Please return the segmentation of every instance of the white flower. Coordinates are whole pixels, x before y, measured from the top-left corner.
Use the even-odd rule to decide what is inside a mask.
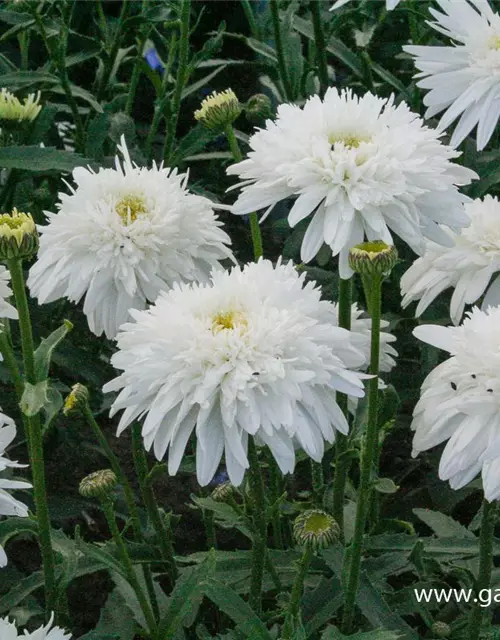
[[[12,295],[9,285],[10,278],[10,274],[6,266],[0,265],[0,318],[18,319],[18,314],[16,308],[11,305],[8,300]]]
[[[47,212],[50,224],[39,228],[41,236],[38,260],[31,269],[28,284],[32,293],[42,304],[64,297],[76,303],[85,295],[84,312],[87,316],[90,329],[99,336],[103,332],[112,339],[121,324],[127,320],[129,308],[144,309],[148,301],[153,302],[161,290],[169,289],[175,281],[207,280],[211,269],[223,259],[233,257],[227,246],[231,241],[214,214],[211,202],[206,198],[189,193],[186,187],[187,176],[164,167],[142,168],[132,164],[123,136],[120,148],[124,162],[116,158],[116,169],[102,169],[97,173],[82,167],[73,170],[73,179],[76,185],[69,195],[61,193],[58,213]]]
[[[392,10],[399,4],[400,0],[386,0],[386,8],[388,11]],[[330,9],[330,11],[337,9],[346,4],[351,0],[337,0],[334,4]]]
[[[459,324],[463,316],[465,305],[475,303],[487,291],[483,304],[483,308],[500,305],[500,275],[496,277],[490,287],[490,282],[493,276],[500,271],[500,202],[496,197],[486,196],[483,201],[479,199],[465,205],[465,209],[471,220],[470,226],[462,230],[459,235],[450,233],[455,246],[449,247],[442,247],[430,242],[423,257],[417,259],[401,278],[401,288],[403,295],[402,306],[405,307],[415,300],[420,300],[415,313],[418,317],[427,308],[441,292],[450,287],[454,288],[450,309],[451,318],[454,324]]]
[[[7,490],[14,490],[31,488],[31,484],[21,481],[12,480],[0,477],[0,516],[7,516],[28,517],[28,508],[21,502],[11,496]],[[8,468],[19,468],[27,466],[10,460],[5,457],[5,451],[14,439],[16,434],[16,428],[12,419],[0,412],[0,473],[4,471]],[[4,567],[7,563],[7,557],[0,543],[0,567]],[[4,639],[0,633],[0,638]]]
[[[474,307],[460,327],[446,327],[435,325],[423,325],[414,329],[414,335],[422,341],[449,352],[450,357],[431,372],[423,383],[421,397],[415,408],[412,428],[415,432],[413,444],[414,456],[443,442],[448,441],[442,455],[439,468],[439,478],[449,481],[452,488],[458,489],[466,485],[481,471],[486,499],[491,501],[500,497],[500,308],[489,308],[486,312]]]
[[[461,204],[468,199],[458,192],[456,185],[467,184],[477,175],[471,170],[451,163],[450,159],[457,157],[457,152],[442,144],[434,131],[423,125],[423,121],[403,103],[395,107],[392,99],[384,100],[369,93],[359,99],[348,90],[340,93],[334,87],[327,91],[323,101],[317,96],[310,98],[302,108],[288,104],[280,105],[276,122],[267,121],[266,128],[258,131],[250,139],[251,150],[247,159],[229,168],[227,173],[239,175],[243,189],[233,208],[233,213],[242,214],[268,207],[268,211],[279,201],[296,195],[296,200],[288,215],[289,224],[293,227],[313,213],[301,247],[301,258],[305,262],[312,260],[324,242],[331,247],[334,256],[340,253],[340,274],[343,279],[353,274],[348,265],[348,250],[366,238],[393,244],[389,228],[419,253],[424,250],[424,237],[444,245],[450,240],[437,223],[459,228],[469,223]]]
[[[461,116],[451,138],[451,146],[458,146],[477,124],[477,149],[482,150],[488,142],[494,130],[500,115],[500,16],[493,11],[486,0],[436,0],[444,13],[429,8],[436,21],[429,23],[435,30],[449,37],[453,42],[448,46],[405,46],[404,50],[415,57],[415,66],[421,72],[415,76],[422,79],[416,85],[431,91],[424,97],[424,103],[428,108],[425,116],[429,118],[445,110],[438,127],[443,131]]]
[[[351,344],[351,334],[335,325],[335,309],[331,303],[320,300],[320,290],[300,276],[292,264],[274,266],[266,259],[229,272],[214,270],[211,284],[175,285],[171,291],[163,293],[148,311],[130,311],[135,321],[124,325],[117,339],[119,350],[112,358],[112,364],[123,373],[105,386],[104,391],[122,390],[112,406],[112,414],[125,408],[118,427],[119,434],[138,417],[145,416],[142,432],[146,449],[153,447],[157,459],[162,460],[168,451],[169,474],[177,472],[187,442],[196,425],[197,448],[196,453],[197,477],[201,485],[207,485],[214,476],[224,451],[227,470],[232,484],[239,486],[248,467],[247,452],[248,435],[256,436],[258,444],[267,444],[284,474],[292,472],[295,464],[294,447],[299,446],[314,460],[321,461],[325,442],[334,442],[336,429],[346,434],[349,425],[335,401],[336,390],[358,398],[364,395],[362,380],[367,375],[353,371],[365,364],[365,357]]]
[[[54,615],[52,614],[48,624],[46,626],[42,626],[30,633],[25,630],[22,636],[20,635],[14,622],[9,622],[8,618],[0,619],[0,636],[1,640],[69,640],[72,638],[71,634],[67,633],[62,629],[58,627],[52,627]]]

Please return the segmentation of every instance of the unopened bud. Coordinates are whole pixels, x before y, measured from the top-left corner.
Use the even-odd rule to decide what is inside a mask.
[[[381,241],[364,242],[350,249],[348,259],[350,268],[355,272],[363,276],[388,276],[398,260],[398,254],[396,248]]]
[[[72,388],[65,401],[63,408],[63,413],[66,417],[72,413],[78,412],[88,403],[89,395],[88,388],[78,382]]]
[[[17,258],[21,259],[28,258],[34,255],[38,249],[39,242],[37,229],[31,214],[19,212],[14,208],[11,214],[4,214],[0,215],[0,260],[7,260]]]
[[[85,497],[100,498],[104,498],[109,495],[116,485],[117,483],[117,478],[114,472],[110,468],[92,473],[84,478],[80,483],[79,490],[80,494]]]
[[[298,544],[306,546],[310,546],[313,550],[318,550],[329,546],[335,542],[339,537],[340,533],[339,525],[333,517],[324,511],[317,509],[305,511],[296,518],[293,527],[293,534]]]
[[[223,130],[226,126],[230,125],[237,119],[241,112],[242,108],[235,93],[230,88],[220,93],[214,92],[202,101],[200,109],[194,112],[194,118],[206,128],[212,130]]]
[[[251,122],[257,124],[267,119],[272,117],[273,113],[272,104],[270,98],[264,94],[260,93],[252,96],[250,98],[247,102],[244,108],[247,119]]]
[[[446,638],[450,637],[452,631],[449,625],[444,622],[438,621],[432,624],[430,631],[436,638]]]

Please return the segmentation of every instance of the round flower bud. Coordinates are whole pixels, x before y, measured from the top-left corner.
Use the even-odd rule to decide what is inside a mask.
[[[270,98],[264,94],[261,93],[251,96],[247,102],[244,108],[247,119],[253,123],[259,123],[272,117],[273,113],[272,104]]]
[[[24,259],[34,255],[38,249],[38,233],[34,222],[30,214],[19,212],[14,208],[11,214],[4,214],[0,215],[0,260],[6,260],[16,258]]]
[[[67,416],[73,413],[79,412],[81,408],[88,403],[89,395],[88,388],[78,382],[72,388],[64,403],[63,410],[63,414]]]
[[[431,634],[437,638],[446,638],[450,637],[452,631],[449,625],[444,622],[438,621],[433,623],[430,629]]]
[[[27,98],[22,102],[15,96],[4,88],[0,89],[0,121],[3,125],[7,122],[21,122],[25,121],[30,122],[34,120],[38,115],[42,107],[39,103],[40,95],[40,91],[36,94],[29,94]]]
[[[117,478],[114,472],[109,469],[106,469],[94,472],[87,476],[80,482],[79,491],[82,496],[96,498],[105,498],[113,490],[117,483]]]
[[[212,499],[218,502],[226,502],[228,498],[229,498],[235,494],[235,487],[229,482],[222,482],[212,491],[211,495]]]
[[[227,126],[231,124],[237,119],[241,112],[242,108],[235,93],[230,88],[220,93],[214,92],[202,101],[200,109],[194,112],[194,118],[206,128],[212,130],[222,130]]]
[[[293,534],[298,544],[312,547],[315,551],[329,546],[335,542],[339,537],[340,533],[340,529],[338,524],[334,518],[324,511],[317,509],[305,511],[296,518],[293,527]]]
[[[360,244],[349,250],[349,265],[352,270],[363,276],[371,276],[375,275],[382,276],[388,276],[398,260],[398,254],[396,248],[381,241],[373,241]]]

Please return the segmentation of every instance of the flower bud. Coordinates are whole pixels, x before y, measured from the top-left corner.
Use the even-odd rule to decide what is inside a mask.
[[[340,533],[339,525],[333,517],[324,511],[317,509],[304,511],[296,518],[293,527],[293,533],[296,540],[299,545],[309,546],[315,551],[329,546],[335,542],[339,537]]]
[[[15,96],[4,88],[0,89],[0,121],[3,125],[9,122],[21,122],[25,121],[30,122],[34,120],[38,115],[42,107],[39,103],[40,95],[40,91],[36,94],[29,94],[27,98],[22,102]]]
[[[87,476],[80,482],[79,491],[82,496],[102,499],[108,496],[117,484],[117,478],[114,472],[109,469],[106,469],[94,472]]]
[[[63,414],[67,416],[73,413],[77,413],[88,403],[89,395],[88,388],[78,382],[72,388],[65,401],[63,408]]]
[[[452,631],[449,625],[440,621],[438,621],[433,623],[430,629],[431,634],[437,638],[446,638],[450,637]]]
[[[224,503],[237,492],[235,488],[230,482],[222,482],[212,491],[211,495],[212,499],[218,502]]]
[[[361,275],[370,277],[376,275],[381,277],[389,275],[396,263],[398,258],[398,254],[396,248],[381,241],[373,241],[360,244],[354,247],[350,250],[348,259],[350,268],[355,272]]]
[[[226,126],[230,125],[237,119],[241,112],[242,108],[235,93],[230,88],[220,93],[214,92],[202,101],[200,109],[194,112],[194,118],[206,128],[212,130],[223,130]]]
[[[34,222],[30,214],[19,212],[14,208],[11,214],[4,214],[0,215],[0,260],[7,260],[17,258],[22,259],[29,258],[35,254],[38,249],[38,233]]]
[[[257,124],[267,119],[272,117],[273,113],[272,104],[270,99],[266,94],[259,93],[250,97],[244,108],[247,119],[251,122]]]

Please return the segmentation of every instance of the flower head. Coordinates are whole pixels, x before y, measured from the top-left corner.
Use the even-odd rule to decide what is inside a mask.
[[[117,478],[114,472],[110,469],[104,469],[91,473],[80,481],[79,491],[82,496],[87,497],[107,497],[117,484]]]
[[[31,484],[26,482],[7,479],[0,476],[0,516],[7,516],[28,517],[28,508],[21,502],[11,496],[8,490],[26,489],[31,488]],[[4,471],[8,468],[19,468],[27,466],[10,460],[5,455],[6,449],[14,439],[16,434],[16,428],[13,420],[0,412],[0,473]],[[1,545],[0,546],[0,567],[4,567],[7,563],[7,557]]]
[[[431,372],[423,383],[420,399],[415,408],[412,425],[415,434],[413,442],[414,456],[443,442],[448,441],[442,455],[439,468],[439,478],[449,481],[452,488],[458,489],[466,485],[481,471],[486,500],[500,499],[500,307],[484,311],[474,308],[459,327],[446,327],[435,325],[423,325],[416,328],[413,333],[418,339],[448,352],[451,356]]]
[[[324,511],[317,509],[304,511],[296,518],[293,527],[294,536],[298,544],[312,547],[315,551],[329,546],[335,542],[338,538],[340,533],[340,529],[338,524],[334,518]]]
[[[460,117],[451,139],[451,146],[458,146],[477,124],[477,149],[482,150],[488,142],[496,126],[500,112],[500,15],[494,12],[486,0],[437,0],[442,10],[429,9],[436,22],[428,22],[435,30],[450,38],[450,46],[407,46],[403,49],[415,57],[415,65],[419,72],[417,86],[431,91],[424,97],[424,103],[428,108],[425,116],[429,118],[445,110],[439,123],[439,129],[444,130]]]
[[[99,336],[103,331],[110,338],[114,338],[120,325],[127,320],[129,308],[144,309],[148,301],[154,301],[161,290],[169,289],[174,282],[207,281],[212,267],[218,266],[220,260],[233,257],[227,246],[231,241],[214,214],[212,203],[206,198],[192,194],[186,188],[187,176],[163,167],[141,168],[132,163],[123,136],[120,148],[124,162],[116,158],[116,169],[102,169],[97,173],[82,167],[73,170],[74,187],[69,194],[60,194],[59,212],[47,213],[49,224],[40,228],[40,249],[37,261],[31,269],[27,285],[41,304],[65,297],[77,303],[85,296],[84,310],[91,330]]]
[[[458,234],[449,233],[454,245],[450,247],[444,247],[429,242],[425,254],[414,262],[401,279],[401,288],[403,295],[402,305],[405,307],[415,300],[419,300],[416,311],[417,316],[423,313],[432,302],[447,288],[454,288],[450,309],[451,318],[454,324],[460,324],[466,304],[474,304],[487,291],[483,304],[483,308],[500,305],[500,278],[498,274],[490,285],[491,279],[500,272],[500,201],[495,197],[487,196],[482,200],[476,200],[465,205],[465,209],[471,220],[470,226],[464,229]]]
[[[14,208],[11,214],[0,214],[0,259],[5,260],[16,258],[29,258],[36,253],[38,246],[38,233],[35,224],[31,215],[21,212]]]
[[[26,629],[22,635],[18,632],[16,625],[7,618],[0,619],[0,639],[5,640],[70,640],[72,636],[59,627],[53,627],[54,614],[53,613],[47,625],[39,627],[38,629],[30,633]]]
[[[65,400],[63,408],[63,413],[67,416],[73,413],[81,411],[84,406],[88,403],[89,397],[89,393],[87,387],[77,382],[72,388]]]
[[[357,397],[364,395],[362,380],[366,375],[353,371],[365,363],[365,358],[351,343],[351,333],[334,325],[335,311],[331,303],[320,300],[320,290],[298,273],[291,263],[274,267],[267,259],[228,271],[214,270],[210,284],[176,285],[170,292],[163,292],[150,310],[130,312],[136,322],[125,324],[117,338],[119,350],[112,358],[112,364],[124,373],[103,387],[105,391],[121,390],[112,407],[112,414],[125,408],[118,427],[119,434],[137,417],[145,416],[142,432],[146,449],[153,447],[159,461],[168,453],[169,473],[177,473],[188,439],[196,426],[196,461],[198,482],[207,485],[216,472],[224,452],[227,471],[232,485],[239,486],[248,467],[247,450],[248,436],[255,436],[258,444],[268,445],[283,473],[293,472],[295,462],[294,447],[300,447],[314,460],[322,460],[325,440],[333,443],[336,429],[344,433],[348,430],[347,422],[335,401],[335,390]]]
[[[370,276],[374,275],[381,276],[388,276],[398,260],[398,254],[396,248],[381,241],[373,241],[359,244],[350,249],[348,258],[350,268],[363,276]]]
[[[42,107],[39,103],[40,93],[34,94],[29,94],[27,98],[22,102],[5,88],[0,90],[0,122],[10,121],[12,122],[33,121],[38,115]]]
[[[202,101],[200,109],[195,112],[194,117],[198,121],[206,128],[214,130],[221,130],[226,126],[231,124],[237,119],[241,112],[242,108],[235,93],[231,88],[219,93],[215,91]]]
[[[323,101],[317,96],[310,98],[302,108],[288,104],[279,106],[276,122],[268,121],[265,129],[258,130],[249,140],[251,150],[246,160],[229,167],[228,172],[242,178],[242,192],[233,207],[233,213],[244,214],[268,207],[268,213],[277,202],[290,197],[297,197],[287,217],[292,228],[312,214],[301,248],[301,258],[306,263],[312,260],[324,243],[330,246],[334,256],[340,254],[340,277],[346,278],[353,274],[348,265],[348,250],[366,239],[393,244],[391,229],[420,254],[425,246],[424,237],[439,243],[449,243],[449,238],[437,224],[442,223],[457,229],[469,223],[461,204],[468,199],[459,193],[456,185],[467,184],[476,176],[471,170],[451,163],[458,153],[441,143],[436,132],[424,126],[422,120],[403,103],[395,106],[392,99],[386,100],[370,94],[358,98],[349,90],[339,92],[332,87],[326,93]]]

